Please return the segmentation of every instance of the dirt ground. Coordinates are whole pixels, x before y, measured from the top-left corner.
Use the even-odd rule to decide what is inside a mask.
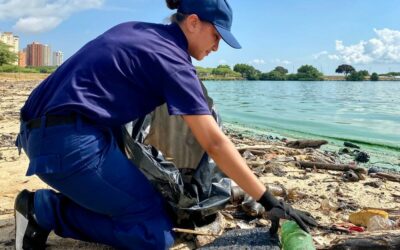
[[[367,207],[395,210],[400,211],[400,182],[382,181],[373,187],[366,183],[378,182],[378,179],[368,177],[364,180],[356,182],[344,182],[342,177],[343,173],[334,171],[316,170],[306,171],[295,166],[293,162],[301,160],[307,161],[321,161],[338,163],[333,154],[328,154],[322,150],[292,149],[285,147],[285,142],[275,141],[259,141],[232,133],[230,136],[238,148],[249,146],[259,146],[265,152],[255,156],[250,156],[247,161],[256,174],[260,176],[261,181],[267,185],[283,186],[286,190],[295,195],[289,199],[295,208],[309,211],[320,223],[328,226],[340,222],[347,222],[349,214]],[[44,76],[33,75],[30,79],[15,75],[0,75],[0,249],[13,249],[14,243],[14,225],[13,206],[15,197],[22,189],[35,190],[49,187],[36,177],[25,177],[28,160],[24,152],[20,155],[13,144],[19,129],[19,110],[32,90]],[[49,249],[108,249],[107,247],[77,241],[69,239],[62,239],[52,234],[49,240]],[[318,249],[327,249],[334,239],[347,236],[315,229],[311,232],[315,243]],[[243,224],[250,225],[251,223],[240,221],[231,216],[226,212],[224,216],[229,225],[227,229],[247,228]],[[196,246],[192,242],[188,243],[182,242],[176,245],[174,249],[191,249]]]

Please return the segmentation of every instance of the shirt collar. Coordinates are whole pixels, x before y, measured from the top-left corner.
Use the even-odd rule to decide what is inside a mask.
[[[188,42],[186,37],[184,33],[181,29],[179,25],[175,23],[171,23],[168,27],[172,35],[173,34],[177,39],[177,45],[186,51],[188,51]]]

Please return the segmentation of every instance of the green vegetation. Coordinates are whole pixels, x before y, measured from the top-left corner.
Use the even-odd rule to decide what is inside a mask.
[[[236,72],[240,73],[242,77],[248,80],[259,80],[260,78],[261,72],[253,67],[253,66],[245,64],[236,64],[233,69]]]
[[[323,74],[311,65],[304,65],[299,68],[297,74],[288,74],[288,70],[282,66],[278,66],[273,70],[269,72],[262,72],[256,69],[252,66],[247,64],[235,64],[232,71],[229,65],[220,65],[216,68],[212,68],[196,67],[199,78],[203,80],[265,80],[278,81],[291,80],[312,81],[316,81],[323,80]]]
[[[343,64],[341,65],[339,65],[335,72],[340,74],[343,73],[344,73],[347,78],[347,75],[352,73],[356,71],[351,65]]]
[[[346,79],[348,81],[365,81],[363,80],[368,79],[369,73],[369,72],[365,70],[362,70],[358,71],[354,71],[349,74],[351,75],[346,76],[345,80]]]
[[[267,73],[261,73],[260,77],[260,80],[267,80],[278,81],[282,81],[287,80],[286,74],[288,73],[288,70],[281,66],[277,66],[275,69]]]
[[[197,73],[200,79],[205,80],[243,80],[243,79],[240,73],[234,71],[227,65],[221,65],[216,68],[212,68],[196,67]]]
[[[0,66],[0,72],[11,73],[47,73],[49,74],[55,71],[57,67],[55,66],[51,66],[33,67],[27,67],[25,68],[13,65],[4,65]]]
[[[18,58],[16,54],[15,53],[10,51],[10,46],[2,42],[0,42],[0,66],[1,66],[14,63],[17,59]]]
[[[365,80],[365,75],[361,72],[353,71],[355,72],[350,73],[350,75],[346,76],[346,80],[349,81],[361,81]]]
[[[370,80],[373,81],[378,81],[379,79],[379,78],[378,74],[374,72],[375,73],[372,73],[371,77],[370,75]]]
[[[303,65],[298,69],[298,73],[294,76],[295,79],[293,80],[306,81],[319,81],[323,80],[323,74],[320,72],[314,67],[310,65]]]
[[[382,76],[392,76],[392,77],[396,76],[400,76],[400,72],[388,72],[390,73],[382,74]]]
[[[325,76],[312,65],[302,65],[297,71],[297,73],[288,74],[288,70],[282,66],[278,66],[268,72],[262,72],[250,65],[246,64],[237,64],[232,68],[228,65],[220,65],[215,68],[196,67],[197,74],[201,80],[255,80],[278,81],[306,81],[343,80],[343,76]],[[374,72],[371,76],[367,70],[356,71],[351,65],[343,64],[338,66],[335,72],[338,73],[344,73],[345,75],[344,79],[348,81],[361,81],[368,80],[372,81],[387,80],[394,80],[394,76],[400,76],[400,72],[391,72],[379,75]],[[2,63],[0,66],[0,72],[9,73],[44,73],[49,74],[55,71],[57,66],[29,67],[25,68]],[[1,61],[1,57],[5,58],[5,53],[1,54],[1,51],[5,51],[4,48],[8,48],[6,44],[0,47],[0,63]],[[15,57],[10,57],[7,62],[15,62]]]

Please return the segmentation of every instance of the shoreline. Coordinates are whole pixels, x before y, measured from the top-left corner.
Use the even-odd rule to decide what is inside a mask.
[[[302,169],[295,165],[298,161],[321,162],[334,164],[348,163],[333,153],[323,149],[295,149],[287,147],[283,138],[251,137],[237,131],[231,130],[226,132],[238,149],[246,148],[249,150],[240,151],[247,164],[266,186],[278,186],[290,193],[298,195],[282,197],[297,209],[308,211],[322,224],[329,226],[339,222],[348,222],[349,215],[364,208],[371,207],[388,210],[395,209],[399,212],[400,183],[366,176],[364,180],[353,182],[344,181],[343,172],[338,171],[315,169]],[[35,176],[31,177],[25,177],[28,160],[25,154],[19,155],[14,145],[14,140],[19,130],[19,109],[34,87],[38,84],[39,80],[29,80],[31,81],[7,82],[0,82],[0,191],[0,248],[13,248],[14,227],[13,206],[15,197],[22,189],[35,190],[49,187]],[[48,243],[51,249],[111,249],[105,246],[61,238],[51,233]],[[261,218],[254,218],[249,221],[238,218],[231,214],[233,207],[229,207],[221,212],[226,215],[225,220],[229,222],[224,230],[249,228],[259,226],[262,221],[264,227],[269,226],[269,222],[263,222]],[[350,235],[334,232],[326,232],[319,229],[313,229],[311,233],[317,248],[325,248],[333,244],[333,240],[343,237],[350,237]],[[197,247],[193,240],[178,240],[173,249],[193,249]],[[241,209],[237,205],[234,209]],[[387,230],[381,234],[387,234]],[[258,146],[258,150],[253,149]]]
[[[277,140],[287,139],[292,140],[305,140],[310,139],[327,140],[328,144],[321,147],[325,150],[330,152],[339,154],[339,152],[345,148],[344,142],[349,142],[355,144],[361,148],[359,150],[366,152],[373,158],[367,163],[362,164],[364,168],[375,167],[382,168],[384,171],[396,173],[400,173],[400,148],[393,148],[374,144],[364,143],[359,141],[348,139],[350,140],[344,140],[325,136],[303,135],[304,136],[296,135],[290,135],[270,130],[251,127],[247,127],[241,124],[225,122],[223,126],[235,133],[239,133],[255,139],[269,139],[273,138]],[[341,160],[349,161],[351,160],[348,155],[346,159],[344,155]]]
[[[13,72],[15,73],[0,72],[0,82],[9,81],[17,81],[42,80],[51,74],[45,73],[31,73]],[[217,77],[211,76],[213,77],[200,77],[200,80],[205,81],[219,81],[223,82],[234,81],[246,81],[250,82],[255,81],[280,81],[278,80],[248,80],[244,78],[221,77]],[[324,75],[322,81],[340,81],[347,82],[344,76]],[[400,82],[400,78],[386,77],[381,76],[377,82],[386,82],[384,81],[396,82],[396,81]],[[283,80],[286,81],[291,81],[296,82],[300,80]],[[369,80],[364,80],[360,82],[372,82]]]

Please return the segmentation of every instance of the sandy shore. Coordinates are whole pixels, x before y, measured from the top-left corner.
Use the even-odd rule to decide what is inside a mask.
[[[364,180],[356,182],[344,182],[341,172],[318,170],[306,171],[297,167],[292,163],[300,160],[309,161],[323,161],[333,163],[339,163],[334,154],[327,153],[322,150],[294,149],[286,147],[284,142],[277,140],[270,140],[258,141],[253,138],[247,138],[231,132],[231,137],[237,147],[242,147],[252,145],[262,146],[264,151],[258,155],[247,159],[248,163],[266,185],[282,185],[287,191],[292,190],[305,194],[300,197],[293,196],[290,200],[294,207],[311,212],[318,222],[325,225],[331,225],[335,223],[348,221],[349,214],[366,207],[372,207],[384,209],[395,209],[400,210],[400,183],[388,181],[383,181],[378,188],[366,184],[379,181],[377,179],[368,177]],[[35,190],[48,187],[36,177],[25,177],[28,160],[25,154],[19,155],[13,144],[19,128],[19,110],[32,90],[38,84],[38,79],[27,80],[10,77],[6,81],[4,76],[0,76],[0,225],[0,249],[13,249],[14,239],[14,230],[13,207],[14,199],[18,192],[24,189]],[[104,249],[105,247],[67,239],[62,239],[52,234],[49,240],[50,249]],[[312,234],[317,247],[323,249],[330,245],[331,241],[339,237],[348,237],[339,234],[313,230]],[[228,215],[226,220],[230,220],[230,228],[241,228],[239,221]],[[194,247],[193,242],[178,244],[174,249],[190,249]],[[321,205],[325,201],[330,201],[335,211],[322,210]]]

